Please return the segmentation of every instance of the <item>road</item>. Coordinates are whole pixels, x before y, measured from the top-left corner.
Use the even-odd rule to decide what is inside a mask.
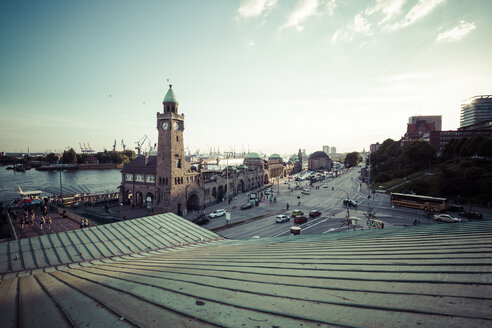
[[[288,187],[295,187],[296,182],[285,183],[285,179],[274,186],[277,202],[262,201],[259,207],[242,211],[237,208],[231,209],[231,222],[242,220],[246,217],[254,217],[262,214],[275,212],[275,214],[217,231],[217,233],[227,238],[246,239],[257,236],[262,237],[289,235],[291,226],[295,225],[292,218],[288,223],[275,223],[276,214],[284,214],[290,216],[293,209],[300,209],[308,218],[308,222],[297,226],[301,227],[301,234],[320,233],[329,233],[352,229],[342,222],[347,216],[347,209],[343,204],[343,199],[350,197],[360,205],[356,208],[349,208],[349,217],[360,217],[359,224],[355,229],[368,229],[365,215],[369,207],[375,211],[376,219],[384,221],[384,227],[413,225],[415,220],[420,224],[449,224],[436,222],[425,217],[425,211],[407,208],[393,207],[389,204],[389,195],[383,194],[368,194],[367,184],[361,184],[357,178],[359,175],[358,168],[352,168],[335,178],[328,178],[324,181],[316,183],[313,187],[309,187],[309,181],[297,182],[301,189],[290,191]],[[225,218],[212,219],[210,224],[203,226],[210,229],[225,224]],[[308,217],[309,212],[315,209],[321,211],[323,215],[312,219]],[[301,193],[302,188],[308,188],[310,192],[309,196]],[[242,195],[244,201],[236,200],[237,204],[246,203],[246,196]],[[300,204],[298,204],[297,196],[300,196]],[[324,184],[328,184],[328,188],[323,188]],[[285,210],[288,202],[289,210]]]

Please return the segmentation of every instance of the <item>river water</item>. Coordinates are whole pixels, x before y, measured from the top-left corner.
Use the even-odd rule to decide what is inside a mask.
[[[8,201],[18,198],[17,190],[17,186],[21,187],[23,191],[40,190],[45,192],[41,195],[46,196],[52,195],[54,191],[59,195],[60,189],[60,175],[59,171],[37,171],[33,169],[24,172],[17,172],[14,174],[12,170],[6,170],[6,166],[0,166],[0,201]],[[88,189],[91,193],[104,192],[113,192],[118,191],[118,187],[121,183],[121,174],[119,169],[114,169],[110,170],[84,170],[62,171],[61,175],[62,189],[63,194],[69,194],[73,191],[83,191]]]

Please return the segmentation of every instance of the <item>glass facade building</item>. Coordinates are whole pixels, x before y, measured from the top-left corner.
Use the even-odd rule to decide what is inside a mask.
[[[492,121],[492,95],[483,95],[469,98],[465,100],[461,107],[460,127],[464,127],[482,122],[488,121]]]

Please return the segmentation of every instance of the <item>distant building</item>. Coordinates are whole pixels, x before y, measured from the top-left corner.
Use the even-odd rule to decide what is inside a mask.
[[[475,130],[492,130],[492,119],[491,121],[487,121],[481,122],[463,127],[458,128],[458,130],[462,131]]]
[[[466,99],[461,106],[460,127],[464,127],[476,124],[481,122],[492,121],[492,95],[483,95],[479,96],[476,96]]]
[[[377,151],[381,145],[378,141],[376,144],[371,144],[370,147],[370,152],[372,153]]]
[[[410,116],[408,124],[417,124],[418,121],[423,121],[427,123],[434,123],[435,131],[441,131],[442,129],[442,116],[440,115],[436,115],[432,116]]]
[[[337,147],[331,147],[330,152],[330,154],[336,154],[337,153],[336,148]]]
[[[322,148],[323,152],[327,153],[325,154],[330,154],[330,146],[323,146]]]
[[[430,136],[429,141],[431,145],[435,148],[438,153],[442,152],[444,148],[451,139],[459,139],[465,137],[469,138],[480,135],[485,136],[492,138],[492,129],[490,130],[463,130],[451,131],[453,130],[447,131],[434,131],[430,132]]]
[[[438,131],[436,128],[436,122],[423,119],[416,119],[415,123],[411,123],[407,124],[407,130],[405,134],[400,141],[401,146],[404,148],[414,141],[419,140],[429,141],[429,133],[432,131]]]
[[[333,163],[332,159],[323,151],[317,151],[310,155],[308,159],[308,169],[311,170],[316,170],[320,169],[331,170]]]

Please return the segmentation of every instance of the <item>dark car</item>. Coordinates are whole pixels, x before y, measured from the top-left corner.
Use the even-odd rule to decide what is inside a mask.
[[[294,220],[295,225],[296,224],[300,224],[305,223],[308,221],[306,217],[302,216],[296,216]]]
[[[350,207],[357,207],[357,203],[351,199],[344,199],[343,201],[343,205]]]
[[[199,215],[193,219],[193,222],[199,225],[203,225],[209,222],[209,220],[205,214],[201,214]]]
[[[482,213],[481,213],[477,211],[471,210],[473,211],[466,211],[462,213],[461,212],[461,216],[468,218],[469,220],[478,219],[482,219],[483,217]]]
[[[309,216],[312,217],[316,217],[321,215],[321,212],[318,210],[312,210],[311,212],[310,210]]]
[[[464,212],[464,210],[463,206],[455,205],[449,205],[448,208],[449,211],[461,213],[462,212]]]
[[[254,200],[250,200],[248,203],[244,204],[241,206],[241,210],[252,208],[254,206],[255,202]]]

